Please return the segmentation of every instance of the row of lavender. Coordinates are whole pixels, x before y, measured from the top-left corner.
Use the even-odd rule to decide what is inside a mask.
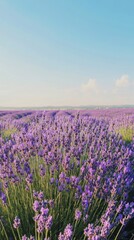
[[[134,175],[134,147],[133,140],[127,145],[120,135],[115,132],[120,127],[134,127],[134,109],[121,110],[73,111],[43,111],[3,112],[0,113],[0,130],[1,134],[0,139],[0,239],[26,240],[31,239],[41,240],[46,239],[57,240],[77,240],[88,239],[92,240],[121,239],[129,239],[132,235],[131,229],[129,229],[130,233],[124,231],[126,225],[134,216],[134,205],[132,197],[133,193]]]

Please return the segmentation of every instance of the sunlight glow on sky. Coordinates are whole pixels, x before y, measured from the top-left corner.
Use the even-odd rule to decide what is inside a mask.
[[[0,98],[0,106],[6,107],[49,106],[57,106],[70,105],[74,106],[85,105],[115,105],[134,104],[134,13],[133,15],[134,4],[134,0],[100,0],[72,0],[65,1],[61,0],[41,0],[37,1],[33,0],[25,0],[21,1],[15,0],[1,0],[0,3]]]

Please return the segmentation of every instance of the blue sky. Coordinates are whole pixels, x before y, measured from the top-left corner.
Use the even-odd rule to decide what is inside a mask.
[[[0,106],[5,106],[19,107],[26,106],[69,105],[89,105],[134,104],[134,13],[134,0],[70,0],[25,0],[21,1],[15,0],[0,0]]]

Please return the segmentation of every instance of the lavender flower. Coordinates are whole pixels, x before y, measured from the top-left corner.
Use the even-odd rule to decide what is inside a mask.
[[[23,235],[22,238],[22,240],[28,240],[27,236],[25,235]]]
[[[80,220],[80,219],[82,215],[81,211],[78,209],[76,209],[75,212],[75,220],[78,220],[76,221]]]
[[[71,224],[68,224],[65,229],[63,234],[61,233],[59,234],[58,239],[59,240],[72,240],[73,232],[73,230]]]
[[[41,206],[40,207],[40,202],[36,200],[35,200],[33,204],[33,209],[36,213],[37,212],[39,211]]]
[[[19,229],[20,223],[21,225],[20,219],[16,216],[14,220],[13,227],[17,229],[18,227]]]
[[[52,216],[49,215],[47,219],[46,218],[45,227],[46,230],[50,230],[53,222],[52,220]]]

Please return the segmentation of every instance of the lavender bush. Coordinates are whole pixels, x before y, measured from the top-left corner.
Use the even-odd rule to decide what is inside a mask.
[[[134,182],[134,149],[133,138],[130,144],[126,144],[120,133],[118,135],[116,131],[121,125],[121,113],[112,114],[105,111],[93,112],[80,111],[79,113],[74,111],[48,111],[44,112],[29,112],[24,114],[24,112],[14,112],[3,114],[0,119],[0,130],[1,134],[0,141],[0,239],[25,240],[33,239],[40,240],[81,240],[85,239],[94,240],[114,240],[123,238],[123,232],[125,227],[134,216],[134,205],[132,197]],[[122,116],[129,118],[133,125],[133,110],[128,116],[127,112]],[[9,137],[4,137],[6,132],[10,132]]]

